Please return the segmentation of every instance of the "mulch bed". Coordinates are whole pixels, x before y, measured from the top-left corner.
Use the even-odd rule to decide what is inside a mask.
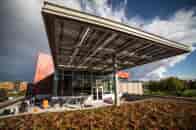
[[[55,129],[63,130],[72,128],[77,130],[80,129],[97,129],[120,130],[131,129],[166,128],[196,128],[196,103],[182,101],[163,99],[151,99],[133,103],[123,103],[120,107],[112,106],[104,108],[100,108],[91,110],[69,111],[65,112],[47,113],[26,115],[14,117],[4,118],[6,119],[0,119],[0,129],[6,130],[11,129],[30,130],[34,129],[45,130],[57,130]]]

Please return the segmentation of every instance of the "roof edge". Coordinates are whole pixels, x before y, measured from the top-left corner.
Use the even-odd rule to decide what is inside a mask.
[[[187,52],[191,52],[192,50],[191,46],[186,45],[181,43],[170,40],[167,39],[154,34],[150,33],[144,31],[121,23],[116,21],[112,21],[112,20],[90,14],[73,9],[67,8],[61,5],[57,5],[57,4],[46,1],[44,1],[44,4],[42,8],[42,13],[46,13],[55,15],[65,17],[76,20],[99,26],[103,26],[103,27],[117,31],[119,31],[127,34],[136,36],[149,40],[153,41],[153,42],[162,44],[168,46],[173,47],[177,49],[180,49]]]

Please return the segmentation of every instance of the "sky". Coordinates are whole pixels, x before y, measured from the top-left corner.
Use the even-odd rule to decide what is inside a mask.
[[[131,75],[131,79],[136,80],[157,80],[171,76],[174,76],[185,79],[196,79],[196,53],[195,49],[196,45],[196,0],[150,0],[146,1],[142,0],[49,0],[49,1],[92,14],[121,22],[130,26],[133,26],[143,30],[149,32],[159,35],[172,40],[186,44],[192,47],[192,52],[184,55],[171,58],[157,62],[133,68],[128,70]],[[50,51],[41,13],[41,8],[44,0],[2,0],[0,6],[0,17],[1,15],[0,25],[0,81],[15,80],[19,80],[32,81],[34,77],[37,57],[39,52],[42,52],[50,54]]]

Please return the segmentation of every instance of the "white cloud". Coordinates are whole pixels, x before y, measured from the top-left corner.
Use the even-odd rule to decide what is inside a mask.
[[[155,34],[160,35],[169,39],[184,43],[189,45],[193,45],[196,41],[196,20],[195,11],[194,9],[190,10],[185,10],[183,9],[176,12],[167,19],[162,19],[158,16],[151,20],[152,21],[147,21],[142,18],[137,14],[133,17],[129,18],[126,17],[126,13],[125,9],[127,5],[127,1],[125,0],[120,2],[118,7],[113,7],[111,3],[110,5],[108,0],[80,0],[82,1],[76,0],[61,0],[61,1],[64,5],[69,7],[78,9],[92,14],[97,15],[128,24],[142,29],[148,32],[154,33]],[[164,73],[167,72],[168,68],[175,66],[178,63],[186,59],[189,54],[184,55],[171,58],[139,67],[134,70],[135,72],[133,76],[137,79],[145,80],[154,79],[159,79],[165,77]],[[56,0],[59,2],[60,0]]]
[[[194,37],[196,34],[196,16],[194,16],[194,10],[180,10],[173,14],[170,18],[169,18],[165,20],[162,20],[158,17],[152,20],[152,22],[143,26],[143,29],[149,32],[151,32],[160,35],[169,39],[185,43],[189,44],[193,44],[195,42],[196,38]]]
[[[81,3],[81,1],[79,0],[47,0],[47,1],[58,4],[63,5],[69,8],[77,9],[78,10],[82,10]]]
[[[172,16],[169,18],[165,20],[162,20],[158,17],[157,17],[150,22],[152,23],[146,24],[143,27],[144,31],[145,30],[152,33],[157,34],[172,40],[184,43],[184,44],[191,45],[191,46],[196,43],[196,16],[194,16],[194,10],[179,10]],[[154,80],[158,79],[163,78],[165,77],[164,73],[167,72],[167,69],[173,67],[178,63],[186,59],[188,57],[187,56],[191,53],[179,56],[178,56],[164,60],[157,62],[151,64],[145,65],[146,74],[142,75],[142,77],[138,76],[137,78],[144,80],[154,79]]]

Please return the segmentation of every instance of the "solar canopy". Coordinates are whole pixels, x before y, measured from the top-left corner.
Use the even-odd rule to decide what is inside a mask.
[[[140,30],[120,23],[103,18],[95,16],[75,10],[74,10],[57,5],[47,2],[45,2],[42,9],[42,13],[48,37],[49,43],[54,62],[56,68],[62,68],[66,70],[80,70],[89,71],[108,72],[112,72],[114,63],[112,59],[115,57],[117,65],[118,70],[130,68],[140,65],[153,62],[159,60],[170,57],[185,53],[190,51],[189,47],[179,43],[172,41],[166,39]]]

